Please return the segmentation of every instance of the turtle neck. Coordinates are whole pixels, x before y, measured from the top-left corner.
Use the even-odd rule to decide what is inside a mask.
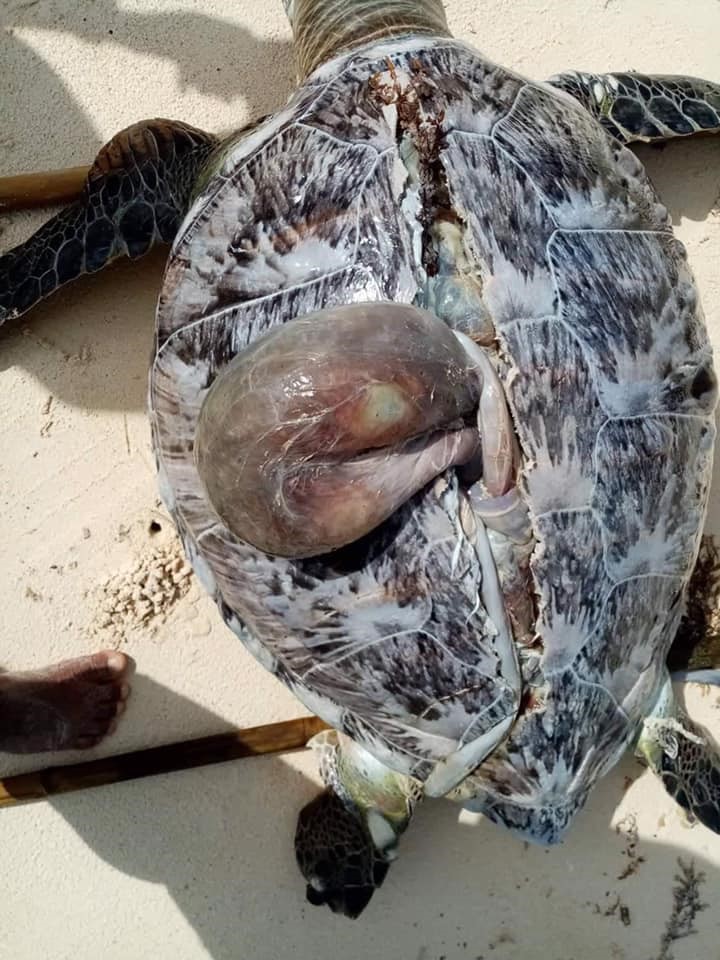
[[[284,0],[294,31],[299,76],[302,80],[319,65],[340,53],[375,41],[414,34],[449,36],[449,30],[441,0]]]

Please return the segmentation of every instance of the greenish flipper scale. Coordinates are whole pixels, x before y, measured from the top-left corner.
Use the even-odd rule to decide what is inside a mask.
[[[620,142],[627,143],[638,141],[651,142],[703,133],[716,133],[720,131],[720,85],[698,78],[679,76],[648,75],[637,73],[616,73],[598,74],[579,72],[567,72],[551,78],[549,83],[573,96]]]
[[[180,122],[157,119],[136,124],[120,132],[101,150],[91,168],[81,197],[46,223],[28,240],[0,258],[0,323],[16,318],[60,287],[84,274],[95,273],[116,258],[125,255],[132,259],[140,258],[158,243],[171,243],[187,210],[200,170],[217,144],[214,136]]]
[[[635,752],[645,761],[661,780],[666,790],[693,820],[697,820],[716,833],[720,833],[720,752],[707,732],[690,719],[675,699],[669,678],[662,689],[654,710],[645,720]]]

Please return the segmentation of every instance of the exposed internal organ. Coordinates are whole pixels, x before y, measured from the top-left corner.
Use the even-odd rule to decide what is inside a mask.
[[[524,646],[531,646],[536,640],[535,622],[536,618],[535,588],[530,563],[535,546],[535,540],[531,531],[526,540],[522,542],[491,529],[488,523],[488,535],[515,641]],[[527,506],[522,501],[522,508],[514,511],[516,519],[523,515],[527,518]],[[529,517],[526,522],[529,528]],[[515,489],[514,493],[520,498]]]
[[[296,319],[255,342],[232,362],[211,387],[203,406],[194,449],[198,468],[214,509],[231,532],[269,554],[298,558],[316,556],[349,544],[373,530],[418,491],[449,468],[462,465],[468,493],[460,522],[492,554],[516,640],[529,645],[534,637],[534,591],[529,562],[535,541],[525,501],[516,486],[520,455],[502,383],[490,355],[498,343],[484,298],[481,267],[465,242],[465,224],[453,207],[440,154],[444,147],[444,116],[433,108],[435,85],[417,63],[407,72],[390,65],[371,85],[398,142],[399,205],[415,228],[419,286],[417,305],[381,303],[355,304]]]
[[[514,434],[502,384],[496,371],[484,350],[462,332],[454,332],[479,372],[480,396],[478,415],[478,424],[482,438],[482,475],[484,486],[491,501],[506,494],[514,484]],[[487,515],[493,517],[498,509],[493,506]]]
[[[211,504],[226,526],[237,536],[269,554],[299,558],[323,554],[355,541],[375,528],[418,491],[450,467],[469,461],[478,451],[478,433],[474,422],[479,398],[479,380],[471,359],[447,325],[432,315],[408,304],[368,303],[333,308],[298,319],[261,337],[234,359],[212,385],[204,401],[195,442],[195,458]]]
[[[388,69],[372,78],[371,91],[383,106],[386,121],[394,130],[406,177],[400,206],[421,227],[419,257],[425,274],[419,301],[456,331],[476,372],[480,393],[478,424],[482,447],[478,456],[462,471],[467,476],[469,501],[462,526],[473,527],[478,521],[484,523],[516,642],[529,646],[535,640],[535,590],[529,562],[535,543],[527,506],[516,485],[519,462],[519,450],[502,383],[489,354],[497,348],[496,330],[484,298],[482,268],[465,241],[466,224],[453,204],[441,155],[446,146],[445,116],[437,107],[437,87],[417,60],[405,71],[388,62]]]
[[[516,485],[519,454],[515,434],[502,383],[487,353],[465,335],[456,331],[456,335],[476,368],[479,381],[478,429],[482,444],[481,461],[481,478],[468,488],[469,505],[475,518],[485,525],[498,572],[506,608],[516,642],[523,644],[533,643],[535,615],[530,559],[534,548],[533,530],[527,505]]]
[[[387,70],[372,76],[370,83],[372,96],[381,103],[388,126],[394,131],[404,175],[403,194],[399,201],[408,218],[419,227],[418,258],[424,274],[418,301],[456,330],[467,333],[477,342],[487,346],[494,342],[495,333],[491,318],[483,299],[482,279],[476,262],[467,249],[464,240],[464,224],[452,204],[441,153],[445,146],[444,111],[437,108],[437,90],[435,82],[418,60],[411,62],[409,71],[397,67],[389,60]]]
[[[496,344],[496,333],[492,319],[483,299],[483,282],[478,266],[468,254],[464,241],[464,233],[461,223],[456,219],[439,219],[431,229],[432,242],[437,252],[436,273],[427,279],[425,297],[428,308],[457,331],[467,334],[477,344],[490,348]]]

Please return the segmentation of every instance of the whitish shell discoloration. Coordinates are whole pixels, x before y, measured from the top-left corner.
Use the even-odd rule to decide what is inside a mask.
[[[425,780],[439,764],[469,743],[480,744],[474,760],[486,759],[458,789],[462,800],[533,839],[558,840],[595,781],[619,759],[656,697],[702,528],[711,466],[715,393],[711,354],[684,251],[672,236],[669,220],[636,158],[616,143],[568,96],[547,86],[529,83],[454,41],[419,39],[359,51],[320,67],[277,118],[226,153],[176,241],[160,304],[157,353],[151,386],[154,432],[163,487],[188,551],[229,623],[257,657],[295,690],[303,701],[392,767]],[[527,700],[511,731],[521,694],[516,655],[481,601],[483,582],[478,555],[459,530],[459,489],[453,475],[440,480],[360,545],[328,559],[297,563],[269,558],[239,542],[217,521],[203,494],[192,459],[194,430],[205,389],[236,352],[269,327],[325,305],[366,299],[423,300],[427,279],[416,212],[422,192],[411,177],[397,109],[378,98],[375,75],[392,78],[388,57],[398,78],[415,77],[425,112],[443,132],[438,155],[465,265],[474,263],[483,305],[478,331],[490,316],[500,343],[499,363],[522,452],[521,490],[530,509],[536,543],[531,565],[537,594],[537,648],[521,650]]]
[[[473,170],[473,191],[466,196],[461,184],[451,174],[448,179],[451,196],[467,227],[467,244],[486,272],[484,298],[495,323],[510,322],[518,318],[542,318],[555,312],[556,292],[546,254],[546,248],[555,227],[541,196],[529,176],[502,150],[489,137],[473,136],[457,131],[447,137],[448,146],[443,156],[446,171]]]
[[[517,321],[503,325],[503,336],[507,351],[513,357],[514,371],[508,385],[508,396],[515,413],[516,428],[527,458],[524,482],[535,511],[538,515],[586,507],[590,501],[594,484],[594,452],[597,433],[607,417],[601,408],[592,371],[575,336],[553,316],[535,322]],[[558,422],[557,410],[565,410],[563,418]]]
[[[520,681],[513,646],[499,642],[499,626],[492,622],[478,598],[482,587],[477,559],[469,543],[458,550],[458,491],[454,479],[423,493],[403,509],[386,528],[383,538],[371,537],[363,547],[335,555],[332,562],[271,559],[233,536],[218,520],[203,493],[192,454],[195,429],[205,393],[219,371],[259,333],[290,318],[334,303],[397,297],[398,279],[381,290],[368,267],[352,266],[342,275],[331,275],[255,303],[230,308],[177,329],[159,350],[152,372],[155,442],[165,481],[173,493],[174,515],[192,563],[200,555],[203,577],[229,623],[259,659],[293,689],[306,705],[346,732],[372,744],[374,754],[424,781],[437,765],[467,744],[491,742],[467,761],[473,767],[506,731],[519,705]]]
[[[672,412],[709,413],[715,394],[709,391],[705,405],[694,383],[700,371],[712,368],[711,351],[704,326],[698,323],[697,293],[680,243],[665,233],[596,232],[556,233],[548,249],[560,301],[560,316],[575,335],[593,366],[600,403],[609,416]]]

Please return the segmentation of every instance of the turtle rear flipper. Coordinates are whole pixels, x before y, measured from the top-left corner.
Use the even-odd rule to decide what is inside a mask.
[[[579,72],[568,72],[551,77],[549,83],[573,96],[620,142],[655,142],[702,133],[720,133],[720,84],[696,78],[680,76],[652,76],[636,73],[618,73],[598,74]]]
[[[666,790],[690,816],[720,835],[720,751],[707,732],[691,720],[675,700],[669,679],[659,698],[653,714],[646,718],[635,751],[660,778]]]
[[[171,243],[186,212],[198,174],[217,142],[214,136],[182,123],[163,119],[154,119],[135,124],[120,132],[102,148],[89,172],[83,192],[77,201],[53,217],[25,242],[0,257],[0,323],[16,318],[63,285],[86,273],[94,273],[116,258],[125,255],[133,260],[145,254],[157,243]]]

